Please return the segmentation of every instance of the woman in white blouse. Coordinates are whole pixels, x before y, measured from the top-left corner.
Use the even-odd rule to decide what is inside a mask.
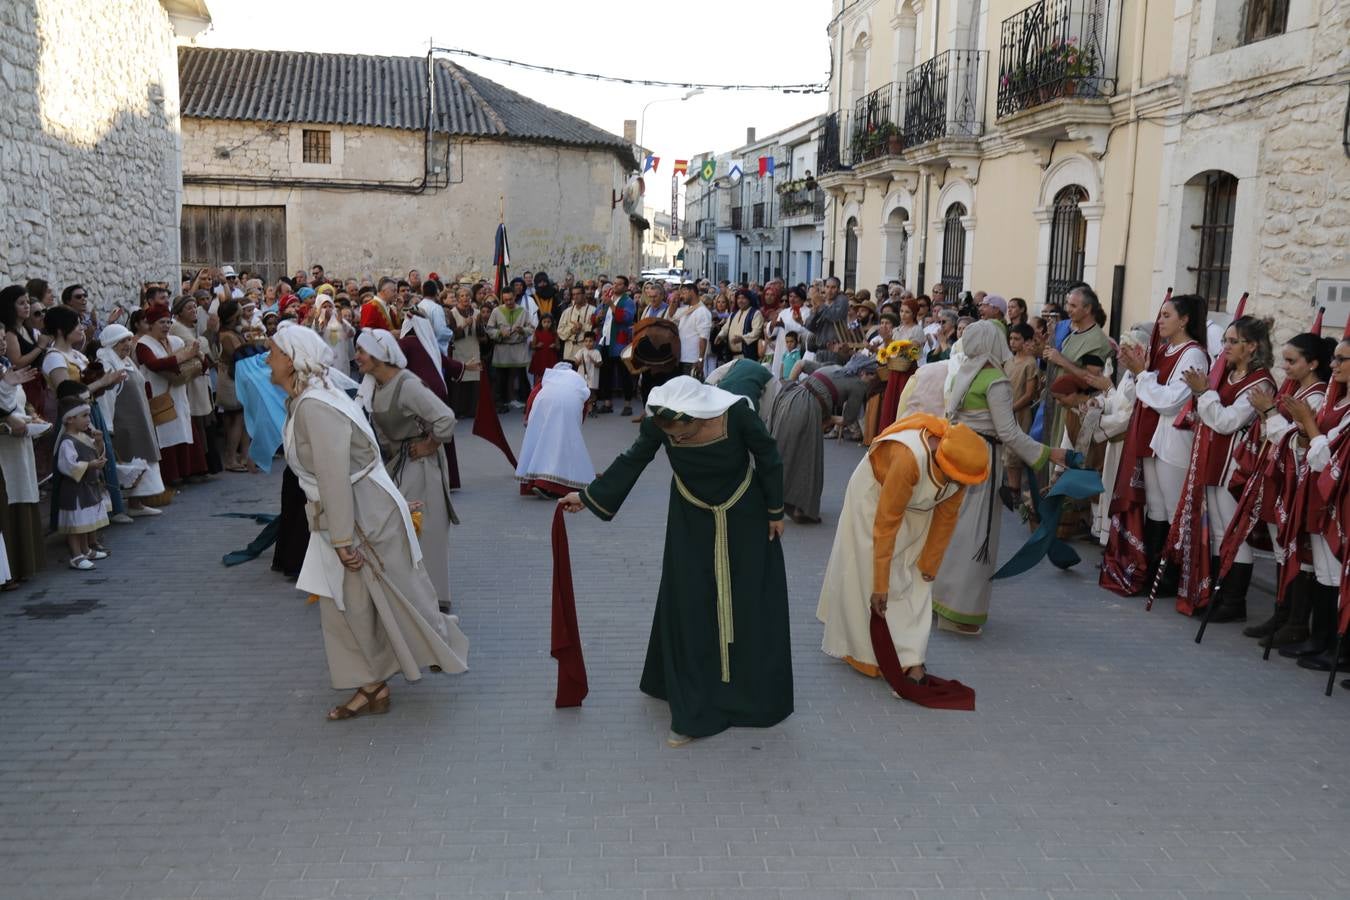
[[[1157,331],[1163,345],[1155,356],[1153,368],[1149,370],[1146,352],[1141,348],[1122,348],[1121,363],[1134,377],[1136,397],[1141,404],[1157,418],[1148,446],[1149,455],[1142,460],[1146,500],[1145,542],[1150,559],[1158,558],[1167,539],[1167,533],[1178,505],[1190,460],[1194,431],[1176,427],[1174,420],[1193,394],[1184,376],[1189,371],[1208,372],[1209,358],[1205,348],[1207,303],[1198,295],[1176,295],[1164,303],[1158,316]],[[1169,567],[1169,578],[1159,586],[1158,596],[1172,596],[1176,588],[1175,567]]]

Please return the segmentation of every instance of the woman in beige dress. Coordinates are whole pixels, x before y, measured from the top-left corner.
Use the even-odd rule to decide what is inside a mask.
[[[389,473],[407,501],[421,503],[422,517],[421,542],[425,567],[433,583],[442,613],[450,610],[449,528],[458,521],[450,499],[451,484],[445,446],[454,438],[455,414],[407,366],[407,359],[392,333],[372,328],[360,334],[356,354],[357,365],[364,376],[359,396],[371,416]]]
[[[468,641],[453,617],[439,613],[435,589],[424,567],[407,504],[381,463],[378,444],[359,407],[335,386],[329,367],[332,358],[329,346],[312,330],[294,325],[277,330],[269,357],[272,379],[290,395],[283,439],[287,459],[307,497],[306,511],[312,533],[296,588],[320,597],[321,625],[333,688],[357,690],[348,702],[329,711],[330,721],[387,712],[390,706],[389,678],[401,672],[409,683],[420,680],[422,668],[438,667],[443,672],[458,673],[467,670]]]

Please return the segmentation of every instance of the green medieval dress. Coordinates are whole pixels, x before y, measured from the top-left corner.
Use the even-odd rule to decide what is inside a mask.
[[[582,502],[602,520],[611,520],[658,449],[665,446],[673,472],[661,579],[640,690],[670,704],[673,732],[691,737],[707,737],[733,726],[768,727],[792,714],[793,702],[786,573],[781,541],[768,539],[768,522],[783,518],[783,468],[776,444],[748,403],[738,402],[726,411],[726,434],[699,444],[674,444],[650,416],[642,422],[637,440],[581,493]],[[715,514],[706,507],[723,504],[740,494],[725,512],[731,603],[730,639],[724,668],[719,629]]]

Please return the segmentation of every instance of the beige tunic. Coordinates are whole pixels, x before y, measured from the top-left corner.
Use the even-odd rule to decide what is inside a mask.
[[[304,570],[321,569],[338,590],[320,590],[321,624],[333,688],[345,689],[384,680],[401,671],[409,682],[421,679],[420,669],[433,664],[450,673],[466,671],[468,643],[455,618],[439,613],[434,586],[421,564],[412,562],[414,555],[401,506],[371,474],[378,468],[377,448],[371,436],[342,411],[319,398],[304,395],[291,403],[286,439],[286,456],[306,492],[311,539]],[[367,561],[358,572],[343,570],[332,548],[357,545]],[[302,570],[301,590],[314,590],[314,583]]]
[[[579,307],[571,304],[562,312],[558,320],[557,337],[564,342],[563,360],[573,360],[578,352],[584,348],[584,337],[591,329],[591,321],[595,312],[595,307],[588,304]]]
[[[449,527],[458,523],[450,498],[450,480],[444,446],[433,456],[412,459],[408,452],[408,443],[430,435],[443,445],[453,440],[456,419],[452,411],[413,373],[403,370],[386,384],[377,386],[372,399],[372,417],[386,462],[386,468],[406,499],[423,503],[423,516],[420,540],[424,565],[436,590],[441,608],[448,608],[451,602],[450,581]]]
[[[478,337],[480,331],[477,311],[473,310],[467,315],[462,314],[456,306],[447,311],[448,322],[457,334],[452,347],[452,357],[466,366],[461,378],[462,382],[475,382],[479,380],[479,370],[469,368],[470,363],[481,362],[481,349]]]

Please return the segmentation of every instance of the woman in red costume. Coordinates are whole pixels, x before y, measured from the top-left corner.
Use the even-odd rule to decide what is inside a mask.
[[[1217,604],[1210,617],[1210,622],[1246,621],[1246,594],[1252,574],[1252,550],[1245,544],[1238,548],[1230,577],[1216,594],[1211,589],[1211,576],[1217,573],[1222,542],[1237,509],[1237,496],[1228,488],[1243,458],[1251,460],[1260,447],[1249,443],[1251,427],[1259,416],[1250,396],[1253,390],[1274,391],[1275,385],[1269,370],[1274,360],[1269,337],[1271,321],[1243,315],[1224,330],[1224,365],[1217,386],[1211,389],[1206,374],[1190,370],[1181,375],[1195,397],[1195,438],[1183,493],[1167,543],[1168,564],[1181,564],[1176,609],[1189,616],[1213,601]]]
[[[1312,333],[1301,333],[1290,340],[1281,351],[1286,378],[1277,394],[1259,386],[1249,391],[1249,398],[1259,417],[1250,428],[1248,444],[1259,448],[1253,457],[1239,460],[1239,470],[1229,488],[1240,493],[1237,510],[1224,537],[1216,577],[1228,584],[1229,572],[1251,535],[1263,528],[1268,530],[1282,573],[1284,564],[1298,569],[1297,546],[1285,553],[1279,539],[1280,528],[1288,528],[1295,513],[1294,501],[1302,455],[1298,442],[1300,431],[1285,412],[1289,399],[1304,403],[1314,412],[1321,409],[1325,396],[1331,353],[1335,342]],[[1281,589],[1272,616],[1263,623],[1244,629],[1244,635],[1261,639],[1261,645],[1281,647],[1308,639],[1309,587],[1302,585],[1291,596]],[[1293,576],[1301,580],[1311,580],[1311,569]],[[1290,616],[1295,606],[1299,615]]]
[[[1139,596],[1152,586],[1173,517],[1179,501],[1191,452],[1192,431],[1178,428],[1173,421],[1192,393],[1181,375],[1189,370],[1208,371],[1209,361],[1205,348],[1207,302],[1195,295],[1180,295],[1164,300],[1156,322],[1151,350],[1123,347],[1119,359],[1135,385],[1136,405],[1122,454],[1110,507],[1111,528],[1099,583],[1102,587],[1124,596]],[[1175,581],[1159,586],[1161,596],[1175,591]]]

